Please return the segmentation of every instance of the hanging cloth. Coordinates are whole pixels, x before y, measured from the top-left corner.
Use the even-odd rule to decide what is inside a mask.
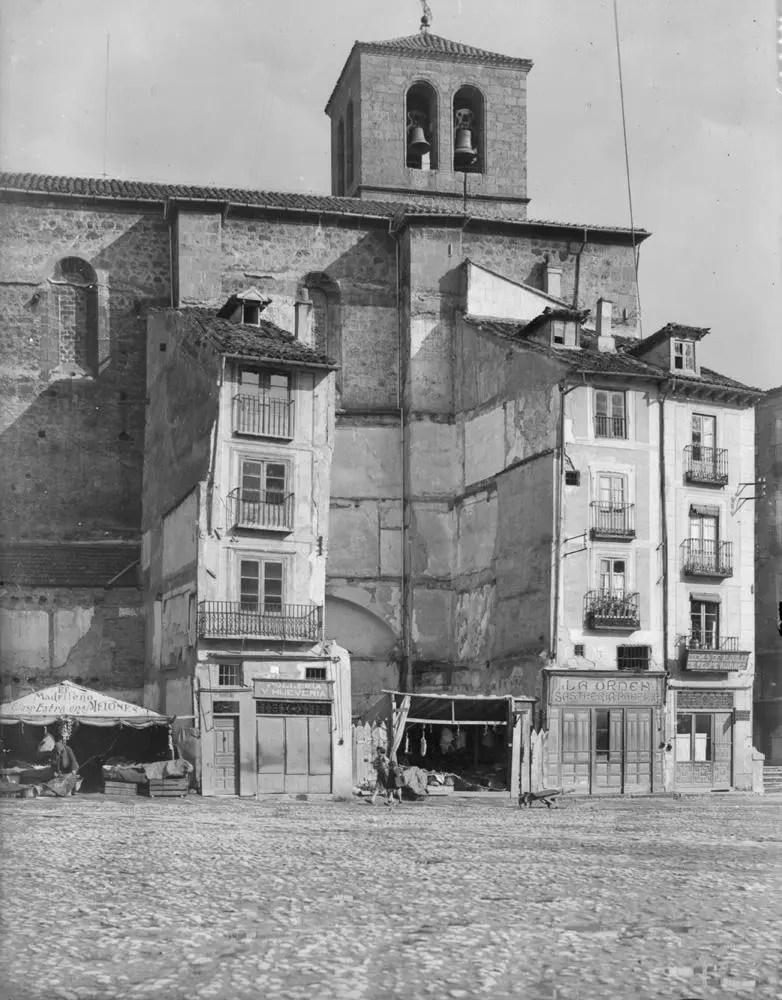
[[[422,736],[420,744],[420,755],[425,758],[427,751],[427,743],[425,733]]]
[[[404,695],[401,702],[396,710],[392,712],[392,737],[391,750],[389,756],[395,761],[397,752],[401,744],[406,724],[410,709],[411,699],[411,695]]]

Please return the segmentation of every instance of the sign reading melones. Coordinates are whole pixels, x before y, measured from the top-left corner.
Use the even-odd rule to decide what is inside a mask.
[[[663,697],[663,677],[624,678],[620,677],[568,677],[555,675],[549,678],[549,704],[557,705],[661,705]]]

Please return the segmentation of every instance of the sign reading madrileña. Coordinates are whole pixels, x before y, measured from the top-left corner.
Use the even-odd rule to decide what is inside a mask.
[[[557,705],[657,705],[662,703],[663,693],[663,676],[631,677],[595,677],[554,675],[549,678],[549,704]]]

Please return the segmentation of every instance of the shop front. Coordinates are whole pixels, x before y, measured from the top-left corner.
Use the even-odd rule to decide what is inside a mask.
[[[354,780],[357,785],[374,782],[374,759],[378,750],[394,756],[406,775],[421,783],[414,789],[425,794],[492,795],[516,796],[531,789],[532,774],[531,733],[534,699],[513,696],[451,695],[420,692],[410,693],[388,691],[357,720],[354,730],[355,767]]]
[[[350,663],[348,655],[325,657],[282,658],[203,663],[200,668],[201,682],[199,690],[202,774],[202,794],[218,796],[242,796],[276,794],[305,794],[349,796],[352,790],[350,723]]]
[[[622,674],[603,672],[548,671],[545,676],[547,717],[546,783],[571,792],[595,795],[646,794],[663,790],[664,715],[664,676],[660,674]]]

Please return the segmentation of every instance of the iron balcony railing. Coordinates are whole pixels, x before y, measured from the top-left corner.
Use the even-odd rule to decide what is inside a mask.
[[[740,650],[739,637],[727,637],[706,631],[698,631],[681,636],[687,650],[701,650],[719,652],[736,652]]]
[[[591,513],[591,523],[590,532],[592,538],[631,539],[635,536],[635,505],[628,503],[617,503],[606,501],[594,501],[590,503]]]
[[[685,574],[699,576],[729,577],[733,575],[732,554],[732,543],[727,541],[713,541],[690,538],[683,541],[681,545],[682,567]]]
[[[206,601],[199,604],[199,633],[201,637],[243,638],[247,637],[294,641],[316,641],[322,638],[323,610],[321,605],[286,605],[267,602],[258,606],[233,602],[222,602]]]
[[[596,414],[594,417],[594,428],[595,436],[602,438],[625,439],[627,436],[627,424],[625,416],[611,416],[603,414]]]
[[[689,481],[709,485],[724,485],[728,483],[728,450],[696,445],[689,445],[684,448],[684,464],[685,478]]]
[[[294,437],[294,400],[260,395],[239,394],[233,397],[233,431],[237,434],[288,439]]]
[[[635,630],[640,628],[640,593],[628,593],[620,591],[611,591],[593,590],[585,594],[585,623],[587,628],[606,630]]]
[[[234,489],[227,498],[230,522],[233,526],[258,530],[275,530],[288,531],[292,529],[294,494],[285,494],[281,491],[263,491]]]

